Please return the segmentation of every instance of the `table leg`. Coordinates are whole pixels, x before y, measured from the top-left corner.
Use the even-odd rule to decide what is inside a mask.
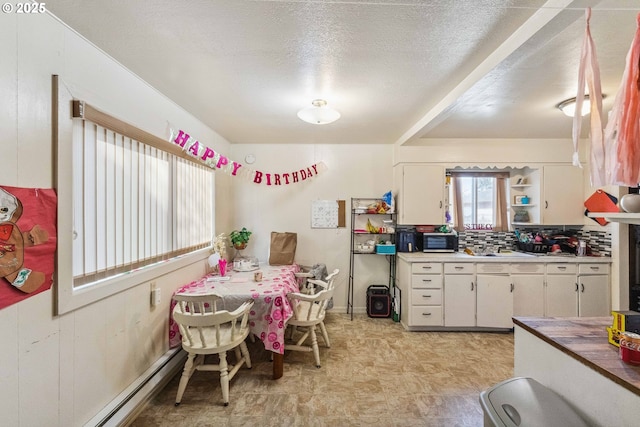
[[[273,379],[275,380],[281,378],[283,375],[284,355],[279,353],[274,352],[273,355]]]

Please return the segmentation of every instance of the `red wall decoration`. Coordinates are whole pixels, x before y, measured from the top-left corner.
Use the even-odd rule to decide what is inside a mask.
[[[46,290],[50,289],[54,270],[57,235],[56,230],[57,199],[54,189],[37,189],[0,186],[0,309],[18,302]]]

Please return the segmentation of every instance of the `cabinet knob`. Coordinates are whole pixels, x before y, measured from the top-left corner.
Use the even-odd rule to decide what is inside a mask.
[[[423,282],[430,282],[433,280],[431,279],[422,279]]]
[[[430,295],[422,295],[424,299],[425,298],[429,298],[432,296]]]
[[[461,270],[465,267],[460,266],[455,266],[455,270]]]
[[[423,313],[423,316],[431,316],[431,313]]]

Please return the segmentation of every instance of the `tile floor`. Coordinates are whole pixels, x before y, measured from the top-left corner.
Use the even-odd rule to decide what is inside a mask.
[[[278,380],[271,380],[272,368],[269,356],[260,342],[248,343],[253,365],[251,371],[243,367],[231,382],[229,407],[222,406],[218,372],[196,372],[189,382],[180,406],[174,406],[179,374],[150,402],[131,425],[135,427],[160,426],[321,426],[483,426],[483,414],[479,402],[479,392],[513,376],[513,333],[427,332],[406,332],[400,324],[388,319],[372,319],[363,314],[356,315],[352,322],[347,314],[329,312],[325,321],[331,341],[331,348],[321,347],[322,368],[315,368],[312,353],[290,352],[285,355],[284,376]]]

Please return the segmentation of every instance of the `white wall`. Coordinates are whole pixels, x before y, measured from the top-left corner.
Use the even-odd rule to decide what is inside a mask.
[[[350,198],[380,197],[392,188],[392,145],[352,145],[347,143],[327,145],[303,144],[245,144],[232,146],[233,158],[242,161],[247,154],[253,154],[257,160],[250,168],[261,171],[283,173],[306,167],[318,162],[324,162],[328,169],[310,180],[294,184],[269,187],[238,178],[232,178],[233,203],[235,212],[234,224],[236,228],[246,227],[253,232],[245,254],[256,256],[262,261],[267,261],[270,241],[270,232],[275,231],[298,232],[296,262],[305,265],[324,263],[330,271],[338,267],[341,272],[336,282],[338,287],[334,297],[334,310],[346,309],[349,267],[350,229]],[[387,284],[389,266],[385,257],[361,256],[356,258],[354,281],[354,304],[356,312],[365,312],[366,287],[371,284]],[[335,229],[311,229],[311,204],[312,200],[346,200],[346,227]]]
[[[170,295],[176,287],[202,275],[205,267],[198,263],[157,279],[157,285],[162,291],[163,298],[160,307],[150,308],[149,284],[144,284],[63,316],[53,316],[54,288],[19,303],[0,310],[0,330],[2,334],[0,357],[0,424],[10,426],[80,426],[91,418],[168,350],[168,320]],[[51,74],[59,74],[63,89],[102,110],[160,137],[167,137],[167,124],[183,127],[221,152],[229,152],[228,142],[87,42],[50,15],[0,14],[0,127],[2,134],[0,145],[0,185],[51,188],[54,184],[51,111]],[[217,228],[227,228],[233,211],[219,205],[217,211]],[[222,175],[216,182],[222,196],[228,193],[228,179]],[[58,257],[64,257],[68,254],[59,250]]]

